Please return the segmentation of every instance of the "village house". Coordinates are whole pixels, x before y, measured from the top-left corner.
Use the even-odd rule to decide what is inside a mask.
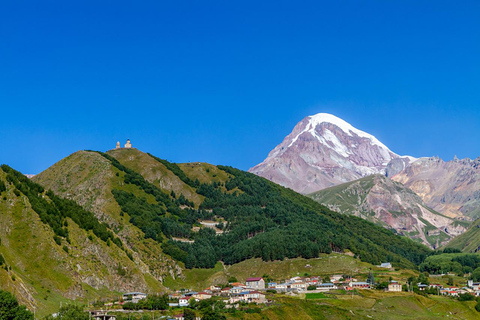
[[[334,283],[323,283],[318,285],[317,286],[317,290],[322,291],[327,291],[339,289],[338,288]]]
[[[365,282],[355,282],[351,281],[350,283],[349,281],[349,287],[351,287],[353,289],[370,289],[371,287],[371,285],[369,283]]]
[[[312,280],[308,282],[307,283],[307,287],[311,285],[315,286],[321,282],[317,280]]]
[[[180,307],[184,306],[188,306],[189,304],[189,298],[188,298],[184,296],[180,298],[179,299],[179,305]]]
[[[245,291],[245,288],[241,287],[234,287],[230,289],[230,294],[237,294],[243,291]]]
[[[344,278],[342,277],[344,276],[340,275],[336,274],[338,275],[332,275],[330,278],[330,279],[332,283],[336,283],[340,281],[340,279]]]
[[[221,288],[214,285],[211,285],[208,289],[212,292],[217,292],[221,290]]]
[[[458,295],[458,288],[456,287],[452,287],[448,288],[444,288],[446,289],[442,290],[442,294],[454,297],[457,297]]]
[[[123,302],[126,302],[139,303],[137,302],[143,299],[146,299],[147,295],[147,294],[139,292],[130,292],[122,295],[122,298]]]
[[[265,288],[265,282],[263,278],[259,277],[253,277],[255,278],[250,278],[246,279],[246,284],[247,288],[255,289],[260,290],[264,290]]]
[[[212,294],[205,292],[200,292],[198,293],[193,295],[192,297],[197,301],[209,299],[212,297]]]
[[[230,287],[226,287],[222,289],[221,288],[220,294],[223,296],[229,296],[230,294],[231,287],[230,289]]]
[[[377,267],[383,268],[392,269],[392,266],[390,262],[385,262],[387,263],[380,263],[382,264]]]
[[[275,285],[275,290],[277,290],[279,292],[287,292],[290,287],[290,285],[292,284],[284,282],[286,283],[280,283]]]
[[[388,292],[401,292],[402,290],[402,285],[396,281],[393,281],[393,280],[389,283],[388,288]]]
[[[290,284],[290,288],[293,290],[300,291],[306,291],[306,290],[308,286],[306,283],[302,282],[294,282]]]
[[[251,291],[247,293],[246,292],[245,298],[246,296],[247,302],[265,303],[264,302],[266,301],[265,296],[266,295],[258,291]]]
[[[423,291],[430,286],[428,286],[428,285],[420,283],[417,284],[419,290],[422,291]]]
[[[235,283],[230,283],[231,287],[239,287],[246,288],[248,287],[244,284],[239,282],[233,282]]]
[[[89,311],[90,317],[90,319],[99,320],[116,320],[116,316],[114,315],[108,315],[108,311],[100,310],[95,310],[93,311]]]
[[[480,290],[480,282],[473,282],[473,280],[468,280],[467,283],[467,287],[471,288],[475,291],[476,291]]]
[[[254,303],[265,303],[266,299],[265,298],[265,294],[262,293],[257,291],[245,291],[232,295],[230,299],[229,300],[229,304],[234,304],[239,302]]]

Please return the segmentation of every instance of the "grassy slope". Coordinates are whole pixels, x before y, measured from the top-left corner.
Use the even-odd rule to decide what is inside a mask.
[[[94,212],[99,219],[108,223],[112,229],[119,235],[133,252],[138,268],[150,274],[159,281],[167,275],[181,276],[181,268],[175,261],[168,256],[164,255],[159,243],[150,239],[145,239],[143,232],[129,222],[128,215],[122,216],[120,207],[111,193],[112,188],[134,193],[138,197],[146,198],[149,203],[155,203],[154,197],[146,193],[136,186],[131,184],[124,184],[123,179],[124,173],[111,165],[109,161],[96,152],[84,151],[79,151],[60,161],[32,179],[47,189],[51,189],[60,196],[74,200],[85,208]],[[142,157],[147,154],[141,153]]]
[[[314,300],[307,300],[283,296],[277,296],[273,298],[276,304],[263,310],[260,314],[247,315],[244,319],[363,319],[442,319],[446,318],[455,319],[478,319],[478,313],[474,308],[475,302],[461,302],[445,297],[423,297],[418,295],[406,293],[390,293],[366,290],[367,291],[359,291],[359,295],[341,294],[334,295],[328,294],[329,298]]]
[[[472,223],[469,229],[464,233],[458,236],[449,242],[445,247],[450,248],[455,248],[460,250],[464,252],[468,252],[472,253],[477,251],[480,246],[480,218]]]
[[[31,209],[28,199],[21,194],[17,197],[14,193],[13,185],[7,185],[7,191],[3,192],[0,204],[0,223],[2,227],[0,252],[5,258],[12,270],[7,273],[3,268],[0,272],[0,287],[14,292],[21,302],[33,309],[37,309],[37,316],[57,311],[61,301],[65,302],[69,299],[74,299],[80,302],[84,302],[107,297],[118,297],[119,291],[142,290],[152,292],[159,292],[164,290],[163,286],[157,281],[149,281],[150,276],[144,273],[140,267],[129,259],[123,251],[113,244],[109,246],[91,233],[81,229],[70,219],[68,228],[71,244],[64,240],[60,246],[53,241],[53,231],[46,225],[41,222],[36,212]],[[0,179],[4,180],[5,174],[0,169]],[[118,273],[121,266],[124,276]],[[68,247],[68,253],[64,251],[63,246]]]
[[[114,157],[125,166],[139,173],[148,181],[167,193],[173,190],[178,195],[182,194],[189,200],[194,202],[198,206],[203,201],[204,197],[197,194],[193,188],[182,181],[173,173],[164,166],[164,165],[147,154],[135,149],[126,149],[114,150],[116,149],[106,152],[110,155]]]
[[[218,262],[214,269],[197,269],[185,270],[185,280],[168,278],[164,281],[165,286],[175,290],[185,288],[196,290],[202,290],[212,284],[226,284],[229,277],[234,276],[240,281],[245,281],[246,278],[262,276],[266,274],[278,281],[291,278],[298,275],[302,276],[306,273],[313,275],[318,275],[323,276],[335,274],[358,274],[366,278],[370,269],[374,271],[378,280],[387,280],[391,276],[398,280],[405,280],[409,277],[415,274],[412,270],[388,271],[374,266],[344,254],[336,254],[334,253],[329,255],[323,254],[318,258],[314,259],[306,259],[300,258],[288,259],[281,261],[271,261],[265,262],[260,259],[251,259],[229,266],[224,266]]]
[[[369,191],[374,186],[373,177],[375,176],[369,176],[367,177],[335,186],[310,194],[309,197],[320,203],[336,205],[338,208],[339,212],[352,214],[354,211],[358,210],[358,205],[363,203]],[[363,191],[357,194],[347,193],[344,191],[354,184],[361,184]]]
[[[178,165],[182,170],[188,176],[192,179],[198,179],[202,183],[220,182],[224,183],[229,179],[229,175],[224,171],[213,165],[206,163],[195,162],[193,163],[183,163]]]

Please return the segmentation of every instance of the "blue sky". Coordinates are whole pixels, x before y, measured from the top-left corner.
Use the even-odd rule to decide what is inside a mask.
[[[438,156],[450,161],[454,156],[476,158],[480,153],[480,1],[139,1],[2,1],[0,9],[0,135],[2,142],[0,161],[26,173],[38,173],[69,154],[82,149],[106,150],[114,147],[117,139],[123,144],[128,137],[139,149],[176,162],[203,161],[246,169],[262,161],[303,117],[320,112],[331,113],[374,135],[396,153],[417,156]]]

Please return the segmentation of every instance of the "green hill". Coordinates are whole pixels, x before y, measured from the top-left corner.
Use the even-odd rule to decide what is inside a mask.
[[[116,297],[122,292],[133,290],[152,292],[164,291],[162,284],[144,267],[141,261],[133,257],[133,253],[120,238],[90,212],[85,210],[74,202],[60,198],[4,164],[0,169],[0,224],[2,232],[0,234],[0,254],[5,258],[4,268],[0,269],[0,288],[14,293],[21,302],[31,310],[37,310],[37,316],[58,310],[60,303],[72,299],[84,302],[110,297]]]

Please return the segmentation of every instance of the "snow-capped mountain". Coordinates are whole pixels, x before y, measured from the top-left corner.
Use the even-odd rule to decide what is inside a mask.
[[[388,164],[394,159],[402,158],[402,162],[405,166],[417,159],[410,157],[401,157],[393,152],[375,137],[354,127],[345,121],[333,115],[325,113],[321,113],[305,118],[296,125],[291,133],[273,150],[263,162],[252,168],[249,171],[301,193],[310,193],[331,186],[355,180],[362,177],[378,173],[384,174]]]

